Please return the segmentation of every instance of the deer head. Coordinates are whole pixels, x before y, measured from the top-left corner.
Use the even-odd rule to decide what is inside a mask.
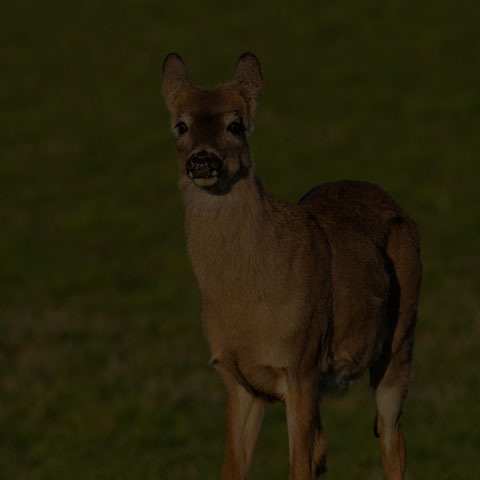
[[[251,132],[254,116],[262,88],[262,79],[259,62],[253,53],[244,53],[237,63],[232,81],[210,90],[199,87],[193,83],[183,62],[179,55],[172,53],[166,57],[163,66],[162,92],[171,115],[173,132],[176,136],[180,178],[181,182],[191,181],[199,188],[213,194],[220,195],[228,193],[238,181],[251,175],[253,167],[246,136]]]

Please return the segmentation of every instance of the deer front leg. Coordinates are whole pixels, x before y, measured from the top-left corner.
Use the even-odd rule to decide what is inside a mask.
[[[316,480],[318,476],[326,470],[326,446],[318,412],[317,379],[313,375],[306,378],[300,378],[293,376],[287,379],[287,395],[285,399],[289,440],[290,462],[290,480]]]
[[[241,386],[232,379],[227,384],[226,430],[226,444],[225,457],[222,472],[222,480],[246,480],[250,467],[254,449],[263,417],[265,405],[264,401],[255,397],[249,393]]]

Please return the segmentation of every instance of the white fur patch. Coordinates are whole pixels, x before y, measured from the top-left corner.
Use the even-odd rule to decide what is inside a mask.
[[[214,185],[217,181],[218,177],[214,176],[215,177],[205,178],[194,178],[194,182],[199,186],[203,187],[208,186],[210,186]]]
[[[387,455],[390,449],[392,437],[395,429],[396,422],[402,406],[403,400],[398,391],[393,387],[383,387],[378,387],[375,395],[378,413],[382,419],[384,424],[385,446]]]

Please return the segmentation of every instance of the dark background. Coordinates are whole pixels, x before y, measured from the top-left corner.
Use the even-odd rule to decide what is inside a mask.
[[[415,354],[416,372],[404,410],[403,423],[408,445],[408,479],[473,479],[478,477],[480,438],[480,300],[480,205],[479,198],[480,106],[480,4],[475,1],[446,2],[351,0],[332,2],[229,2],[97,1],[6,1],[0,8],[0,102],[0,479],[218,479],[223,453],[223,389],[217,374],[208,365],[209,351],[201,335],[199,295],[186,252],[173,137],[160,91],[162,58],[170,51],[180,52],[196,82],[208,87],[230,79],[237,58],[246,49],[257,53],[262,65],[265,86],[251,145],[259,175],[272,193],[295,201],[316,183],[344,178],[368,180],[383,185],[417,221],[421,233],[424,275]],[[323,401],[322,414],[328,442],[329,478],[383,478],[376,440],[373,436],[374,403],[365,378],[346,396]],[[283,406],[269,407],[254,461],[252,480],[288,477],[288,448]]]

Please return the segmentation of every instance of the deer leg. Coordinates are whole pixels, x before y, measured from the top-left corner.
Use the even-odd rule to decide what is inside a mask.
[[[246,480],[251,464],[253,453],[263,417],[265,405],[264,401],[252,395],[248,392],[240,385],[232,382],[227,388],[228,394],[226,412],[226,446],[225,457],[222,472],[222,480]]]
[[[406,452],[406,446],[400,423],[401,407],[403,403],[403,399],[398,390],[394,387],[379,387],[376,392],[375,396],[377,405],[376,431],[380,440],[380,450],[382,458],[383,467],[388,480],[403,480],[405,474]]]
[[[316,480],[319,474],[325,471],[326,467],[325,455],[326,451],[326,446],[318,412],[318,403],[317,382],[315,378],[288,378],[287,382],[286,409],[289,441],[290,461],[290,480]]]
[[[385,372],[380,378],[375,371],[371,372],[377,408],[377,415],[375,423],[375,434],[380,438],[380,449],[383,467],[388,480],[403,480],[405,475],[406,459],[406,443],[401,428],[400,420],[403,403],[406,397],[412,370],[411,355],[411,342],[405,342],[401,349],[396,351],[394,355],[383,365],[377,366],[377,370]]]
[[[326,463],[326,442],[324,432],[321,426],[320,419],[318,419],[318,424],[315,430],[313,451],[312,460],[312,474],[314,479],[317,479],[319,475],[324,474],[327,468]]]
[[[371,369],[371,384],[375,391],[375,398],[377,406],[377,417],[375,427],[375,431],[380,440],[380,448],[383,466],[388,480],[403,480],[405,475],[406,457],[406,446],[400,423],[400,417],[403,403],[406,397],[412,370],[412,357],[419,291],[422,273],[422,268],[419,258],[418,235],[415,228],[411,223],[399,222],[390,226],[387,248],[387,252],[392,261],[398,283],[398,292],[392,291],[399,297],[391,299],[399,302],[395,312],[396,318],[391,318],[391,324],[395,325],[391,340],[391,345],[387,345],[383,357]]]

